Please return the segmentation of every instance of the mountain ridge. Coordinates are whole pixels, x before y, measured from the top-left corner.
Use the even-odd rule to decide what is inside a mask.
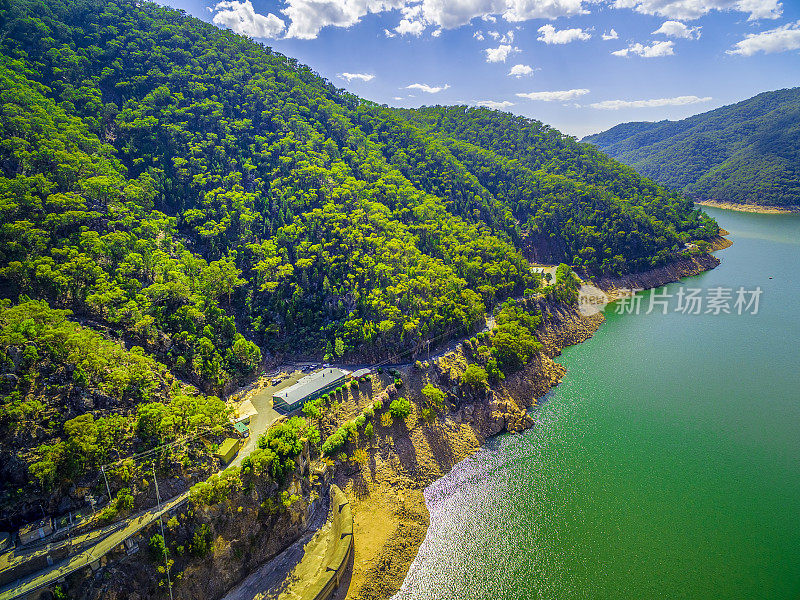
[[[764,92],[751,98],[678,121],[638,122],[622,123],[604,132],[587,136],[582,141],[593,144],[608,154],[658,182],[680,190],[696,199],[745,204],[757,204],[769,206],[788,206],[800,203],[800,143],[800,87]]]

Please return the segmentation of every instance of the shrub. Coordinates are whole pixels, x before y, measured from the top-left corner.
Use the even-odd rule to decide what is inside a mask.
[[[368,459],[368,455],[364,449],[358,449],[353,452],[352,456],[352,460],[362,466],[366,464]]]
[[[148,543],[148,548],[151,559],[155,562],[160,563],[168,556],[168,550],[165,545],[164,538],[159,534],[155,534],[150,539]]]
[[[501,381],[505,379],[504,373],[499,369],[497,361],[495,358],[491,358],[487,363],[486,369],[489,377],[493,382]]]
[[[441,390],[429,383],[421,390],[424,397],[432,404],[437,407],[441,407],[444,401],[445,397],[444,393]]]
[[[304,403],[302,411],[307,418],[311,419],[315,419],[319,417],[321,413],[321,411],[319,403],[319,399],[315,400]]]
[[[391,402],[389,412],[393,418],[400,418],[404,419],[410,415],[411,409],[410,403],[407,399],[400,397]]]
[[[462,376],[461,381],[462,383],[474,388],[481,388],[485,386],[488,378],[485,370],[481,367],[475,364],[470,364]]]
[[[373,424],[370,422],[365,425],[364,433],[367,438],[372,438],[374,433],[374,431]]]
[[[373,408],[376,412],[377,411],[381,410],[383,406],[383,402],[380,397],[373,402]]]
[[[116,506],[112,503],[105,507],[100,513],[98,520],[100,524],[105,524],[109,523],[116,517],[117,513]]]
[[[101,512],[99,516],[99,521],[102,523],[107,523],[113,520],[120,512],[127,512],[133,509],[134,505],[134,498],[129,488],[122,488],[117,494],[116,498],[111,501]]]
[[[212,548],[213,535],[208,524],[202,524],[195,528],[190,546],[190,552],[195,556],[201,558],[208,555]]]

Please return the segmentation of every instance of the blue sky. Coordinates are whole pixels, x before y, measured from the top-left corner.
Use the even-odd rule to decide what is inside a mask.
[[[800,0],[504,0],[167,0],[166,4],[183,9],[194,16],[249,36],[305,63],[338,86],[376,102],[403,107],[437,104],[483,104],[541,120],[578,138],[630,120],[678,119],[747,98],[760,92],[800,85]]]

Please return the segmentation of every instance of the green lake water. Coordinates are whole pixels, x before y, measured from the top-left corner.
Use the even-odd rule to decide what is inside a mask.
[[[569,369],[564,379],[534,413],[538,424],[525,434],[499,436],[426,490],[432,525],[397,599],[481,598],[608,599],[800,600],[800,323],[800,215],[762,215],[708,209],[731,234],[734,246],[718,253],[723,262],[717,269],[664,288],[671,294],[681,287],[762,289],[758,314],[685,315],[674,311],[674,298],[667,314],[616,315],[613,304],[606,309],[607,321],[590,341],[565,350],[559,360]]]

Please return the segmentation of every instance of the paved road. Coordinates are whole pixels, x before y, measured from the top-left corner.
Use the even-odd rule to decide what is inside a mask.
[[[150,509],[129,520],[124,527],[112,533],[95,545],[84,551],[59,563],[28,577],[21,579],[10,585],[0,589],[0,600],[13,600],[38,589],[54,584],[57,580],[91,564],[115,548],[150,524],[161,515],[184,503],[188,498],[188,491],[163,504],[161,508]]]
[[[114,531],[123,527],[125,522],[120,522],[67,538],[55,542],[39,543],[32,543],[12,549],[0,555],[0,573],[5,573],[36,561],[46,562],[48,556],[66,555],[84,548],[90,544],[96,543]],[[7,578],[4,583],[11,580]]]

